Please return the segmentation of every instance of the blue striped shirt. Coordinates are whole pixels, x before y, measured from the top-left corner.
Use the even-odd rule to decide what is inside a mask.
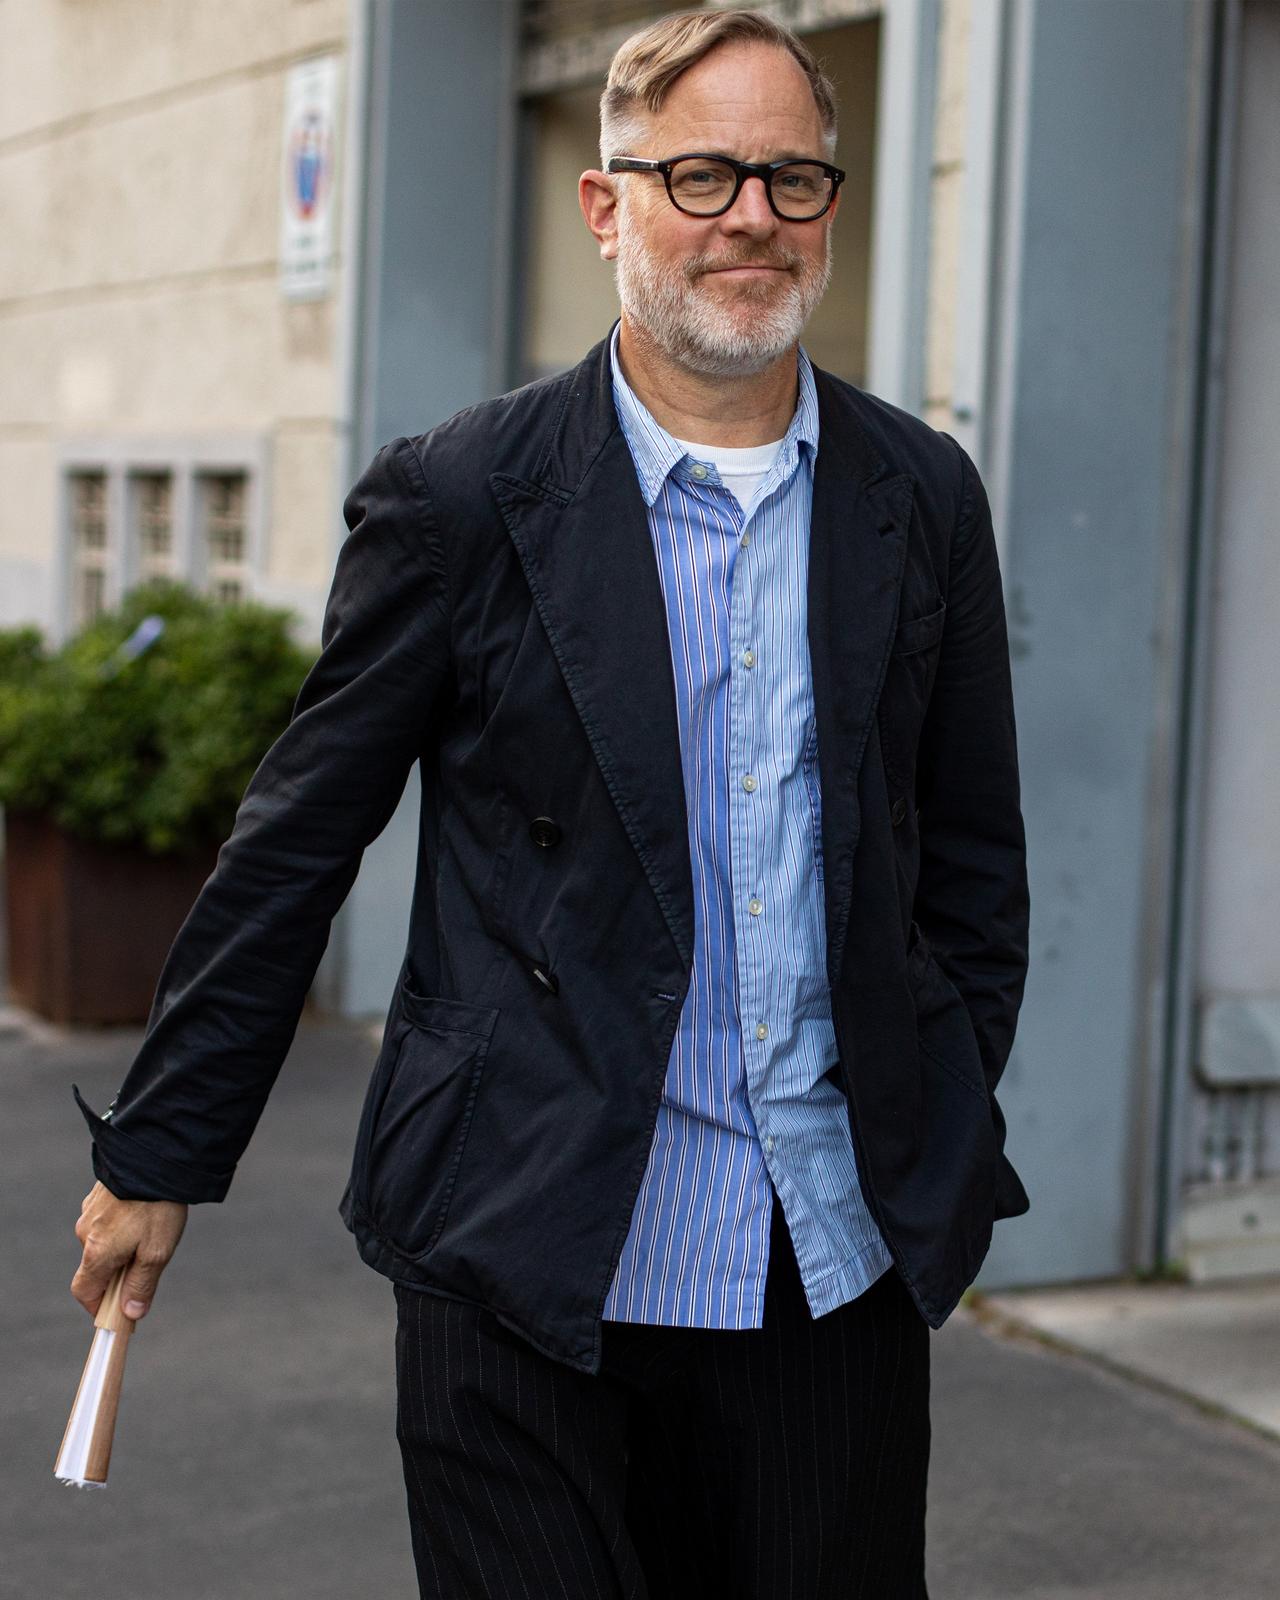
[[[695,909],[694,969],[670,1056],[650,1156],[604,1315],[606,1319],[694,1327],[761,1327],[774,1187],[782,1202],[812,1314],[818,1316],[858,1296],[891,1265],[891,1256],[862,1196],[844,1095],[825,1073],[838,1058],[826,975],[817,748],[807,637],[808,539],[819,416],[811,365],[800,351],[798,406],[772,466],[743,508],[709,461],[697,459],[659,425],[627,385],[618,361],[616,329],[612,344],[614,401],[645,500],[668,622],[689,826]]]

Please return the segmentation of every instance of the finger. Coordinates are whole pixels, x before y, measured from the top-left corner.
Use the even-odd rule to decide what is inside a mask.
[[[91,1236],[85,1243],[82,1260],[71,1282],[71,1293],[91,1316],[96,1314],[112,1277],[128,1258],[100,1244]]]

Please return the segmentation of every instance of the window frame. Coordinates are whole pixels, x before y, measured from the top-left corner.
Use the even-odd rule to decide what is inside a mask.
[[[243,565],[245,599],[260,593],[266,574],[266,534],[269,516],[269,446],[265,437],[238,435],[194,436],[74,436],[60,441],[56,455],[58,555],[55,583],[55,636],[62,640],[78,629],[75,588],[77,571],[72,480],[79,473],[102,473],[106,479],[107,553],[104,603],[108,610],[118,605],[126,592],[141,581],[138,478],[165,474],[171,478],[172,576],[205,592],[209,563],[202,547],[203,512],[201,479],[242,474],[245,480],[245,551]]]

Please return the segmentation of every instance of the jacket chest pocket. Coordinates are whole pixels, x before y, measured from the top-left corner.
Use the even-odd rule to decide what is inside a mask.
[[[877,709],[881,748],[887,776],[896,788],[908,788],[913,783],[920,733],[935,674],[945,621],[946,604],[939,598],[936,609],[901,623],[896,633]]]
[[[356,1191],[363,1209],[385,1238],[407,1257],[419,1258],[431,1249],[443,1229],[463,1156],[498,1010],[440,998],[423,997],[401,988],[401,1016],[376,1068],[361,1123]]]

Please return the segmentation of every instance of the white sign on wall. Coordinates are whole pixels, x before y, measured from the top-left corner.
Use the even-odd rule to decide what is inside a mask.
[[[280,286],[286,299],[318,299],[328,293],[333,246],[334,174],[337,139],[338,58],[331,55],[303,61],[290,68],[286,76],[282,156],[280,259]]]

